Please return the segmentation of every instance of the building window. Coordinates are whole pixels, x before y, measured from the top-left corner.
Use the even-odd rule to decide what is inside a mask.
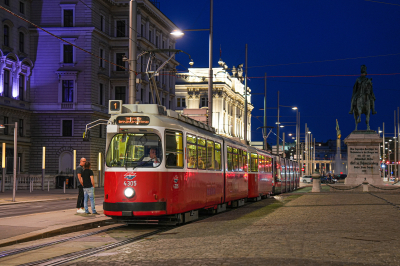
[[[72,120],[62,120],[62,136],[72,136]]]
[[[64,27],[73,27],[73,10],[69,9],[65,10],[64,11]]]
[[[9,122],[8,117],[5,116],[3,120],[4,126],[5,127],[4,130],[4,135],[8,135],[9,133],[9,126],[7,125]]]
[[[19,35],[19,50],[20,52],[24,53],[24,33],[20,32]]]
[[[103,63],[104,51],[103,49],[100,49],[99,54],[100,59],[99,60],[99,66],[103,68],[104,67]]]
[[[102,15],[100,15],[100,30],[104,32],[105,28],[105,17]]]
[[[73,63],[73,46],[71,45],[63,45],[63,51],[64,59],[64,63]]]
[[[23,75],[19,75],[19,100],[24,100],[25,82],[25,76]]]
[[[141,103],[144,103],[144,90],[145,89],[141,88]]]
[[[6,0],[4,1],[5,5],[9,6],[9,0]]]
[[[65,9],[64,11],[63,9],[64,19],[64,27],[73,27],[73,10],[71,9]]]
[[[125,63],[123,60],[123,58],[125,55],[125,53],[117,53],[116,56],[116,64],[120,66],[123,66],[124,68],[116,66],[116,71],[125,71]]]
[[[20,9],[20,13],[23,14],[25,13],[25,7],[24,3],[20,1],[19,5]]]
[[[148,39],[150,43],[152,40],[151,36],[152,38],[152,32],[153,31],[149,30],[149,38]]]
[[[116,86],[115,89],[115,100],[122,100],[122,101],[124,105],[126,98],[125,100],[126,94],[126,87],[124,86]]]
[[[3,90],[3,96],[5,97],[9,97],[10,85],[10,71],[5,69],[4,72]]]
[[[117,35],[115,36],[120,37],[124,37],[126,36],[125,31],[125,22],[121,20],[117,21]]]
[[[162,49],[166,48],[165,47],[165,41],[163,39],[162,44]]]
[[[208,98],[202,97],[201,100],[201,106],[199,107],[207,107],[208,105]]]
[[[74,81],[72,80],[63,80],[62,83],[62,102],[73,102],[73,92],[74,84],[73,86]]]
[[[24,131],[24,121],[23,119],[19,119],[18,128],[20,138],[21,137],[23,137],[24,133],[23,135]]]
[[[162,106],[165,106],[165,99],[166,98],[162,97]]]
[[[103,99],[104,91],[103,84],[100,83],[99,86],[99,98],[100,96],[99,100],[99,104],[101,105],[104,105]]]
[[[9,47],[9,42],[10,38],[9,33],[10,33],[9,31],[9,27],[8,25],[4,25],[3,29],[4,45],[5,46]]]
[[[186,100],[184,97],[182,98],[177,98],[177,108],[185,108],[186,106],[185,100]]]
[[[149,104],[152,103],[151,91],[149,89],[149,101],[148,102]]]
[[[158,47],[159,39],[158,35],[157,37],[156,35],[156,44],[155,42],[156,47]]]
[[[143,37],[144,33],[144,26],[145,25],[141,24],[141,37]]]
[[[101,125],[99,125],[99,138],[102,138],[103,136],[103,126]]]

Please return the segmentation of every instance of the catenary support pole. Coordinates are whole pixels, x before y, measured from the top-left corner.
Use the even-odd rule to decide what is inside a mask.
[[[137,4],[136,0],[130,0],[130,14],[129,19],[130,17],[129,26],[130,26],[129,33],[129,70],[129,104],[136,104],[136,78],[137,58],[136,60],[137,54],[137,32],[136,34],[137,26]]]
[[[211,128],[212,127],[213,113],[213,75],[212,62],[213,42],[213,0],[210,0],[210,21],[209,42],[209,69],[208,90],[208,124]]]
[[[267,138],[266,140],[267,132],[267,117],[266,113],[267,105],[267,73],[265,73],[264,95],[264,118],[263,125],[264,123],[263,134],[263,149],[266,150],[267,150]]]

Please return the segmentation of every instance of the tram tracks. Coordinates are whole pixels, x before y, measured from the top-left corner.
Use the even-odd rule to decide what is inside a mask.
[[[152,236],[169,231],[184,225],[159,225],[154,227],[145,225],[140,228],[135,227],[132,233],[137,235],[120,241],[116,241],[112,243],[105,244],[106,240],[101,246],[82,249],[78,251],[69,249],[68,248],[58,247],[58,245],[68,242],[81,239],[92,236],[98,235],[102,233],[109,235],[114,230],[124,232],[120,234],[126,235],[129,234],[129,226],[123,225],[87,233],[77,236],[70,237],[50,242],[17,249],[0,252],[0,264],[10,262],[3,260],[8,258],[12,259],[17,258],[11,256],[18,255],[25,254],[25,257],[30,257],[29,252],[34,251],[37,253],[47,253],[47,255],[52,254],[54,257],[38,256],[32,257],[30,262],[28,259],[21,261],[23,260],[12,261],[12,265],[22,265],[26,266],[31,265],[60,265],[64,264],[99,253],[133,243]],[[65,249],[65,254],[59,255],[57,257],[57,252],[52,252],[45,249],[49,247],[55,249]],[[202,215],[195,221],[200,221],[215,216],[210,214]],[[236,209],[237,208],[230,208],[219,214],[226,213]],[[246,202],[243,207],[252,204],[256,202]],[[144,233],[140,233],[140,230],[146,230]],[[114,240],[119,237],[110,237]],[[87,240],[89,244],[91,240]]]

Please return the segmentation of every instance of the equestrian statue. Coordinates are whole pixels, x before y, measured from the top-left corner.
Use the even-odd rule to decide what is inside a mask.
[[[366,118],[367,130],[370,130],[369,122],[370,118],[370,114],[371,110],[373,115],[377,113],[375,110],[375,96],[373,92],[372,78],[366,78],[367,73],[367,69],[365,65],[361,65],[361,75],[356,81],[353,87],[353,92],[351,102],[351,108],[349,114],[354,114],[355,124],[356,125],[355,129],[357,132],[357,126],[360,121],[361,123],[361,114],[365,114]]]

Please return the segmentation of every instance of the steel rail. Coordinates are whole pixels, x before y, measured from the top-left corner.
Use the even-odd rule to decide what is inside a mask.
[[[118,228],[126,226],[127,225],[122,225],[117,227],[104,229],[99,231],[93,232],[88,233],[77,236],[67,238],[42,244],[35,245],[23,248],[11,250],[0,252],[0,259],[6,257],[19,254],[30,251],[57,244],[82,238],[94,235],[108,231],[117,229]]]

